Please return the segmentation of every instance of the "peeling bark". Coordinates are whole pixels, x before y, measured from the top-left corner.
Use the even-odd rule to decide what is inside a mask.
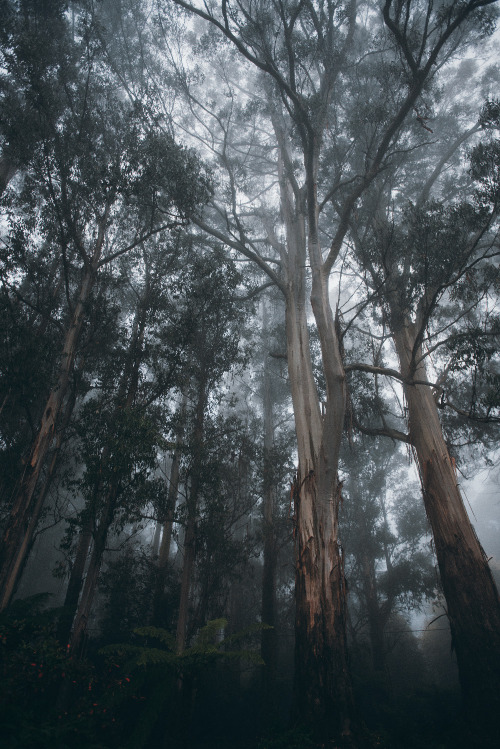
[[[354,702],[348,664],[346,627],[346,593],[342,555],[338,538],[338,516],[341,492],[338,476],[338,465],[346,405],[345,376],[339,342],[329,298],[328,272],[323,262],[317,228],[318,210],[316,184],[318,142],[314,140],[305,156],[307,194],[294,187],[287,169],[286,139],[275,116],[273,122],[281,152],[279,167],[281,207],[287,238],[285,305],[288,368],[298,448],[298,469],[293,488],[295,507],[295,588],[296,610],[295,633],[294,720],[313,726],[318,738],[350,737],[354,719]],[[311,303],[320,342],[327,399],[321,409],[313,371],[307,322],[305,269],[308,258],[312,278]]]
[[[299,472],[295,480],[294,491],[297,519],[296,568],[296,647],[295,705],[301,716],[316,727],[318,733],[325,735],[350,734],[353,711],[352,691],[347,659],[346,624],[346,598],[343,557],[335,535],[327,530],[326,514],[318,511],[318,488],[314,473],[310,473],[303,480]]]
[[[327,390],[327,401],[321,414],[312,368],[303,287],[291,286],[286,307],[289,373],[298,445],[299,466],[293,490],[295,505],[296,541],[295,581],[296,597],[294,713],[301,721],[314,726],[318,736],[350,735],[354,712],[353,696],[348,666],[346,626],[346,594],[342,553],[338,541],[338,514],[341,494],[337,471],[345,408],[345,385],[339,345],[329,302],[327,283],[317,268],[313,273],[312,303],[321,342]]]

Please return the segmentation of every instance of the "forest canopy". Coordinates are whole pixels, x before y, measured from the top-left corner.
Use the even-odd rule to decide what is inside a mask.
[[[499,740],[500,602],[494,575],[499,568],[498,549],[483,551],[464,486],[484,469],[497,470],[500,411],[499,309],[500,107],[496,0],[119,0],[0,0],[0,670],[0,713],[7,747],[382,747],[494,747]]]

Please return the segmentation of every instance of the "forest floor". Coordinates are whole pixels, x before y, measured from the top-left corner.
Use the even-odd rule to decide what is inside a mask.
[[[454,690],[422,689],[414,693],[392,698],[381,703],[375,699],[368,708],[369,698],[366,694],[363,706],[365,710],[363,736],[356,745],[356,749],[498,749],[500,742],[497,737],[493,739],[465,722],[462,717],[459,692]],[[353,749],[352,744],[321,743],[315,742],[307,732],[294,729],[290,730],[284,729],[274,731],[264,738],[244,738],[241,733],[210,740],[196,740],[189,744],[189,749]]]
[[[363,730],[355,748],[318,743],[307,731],[288,728],[291,699],[291,678],[281,680],[274,695],[276,710],[263,703],[261,672],[256,668],[245,681],[227,664],[212,662],[200,652],[198,661],[193,661],[190,688],[180,692],[178,671],[167,668],[163,651],[153,651],[158,657],[146,667],[135,665],[129,659],[131,645],[113,646],[111,653],[95,644],[83,660],[71,661],[52,634],[50,613],[0,620],[0,746],[4,749],[499,749],[500,741],[488,738],[478,725],[470,726],[464,722],[459,690],[440,688],[406,677],[396,686],[395,679],[376,679],[365,670],[358,670],[356,680],[356,701]],[[264,729],[273,720],[274,730]]]

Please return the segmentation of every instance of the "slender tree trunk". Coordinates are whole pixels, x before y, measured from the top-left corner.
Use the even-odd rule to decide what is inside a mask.
[[[92,551],[89,563],[81,597],[76,614],[70,638],[70,654],[77,656],[81,656],[83,648],[84,639],[96,590],[103,557],[110,527],[113,519],[119,489],[118,480],[109,490],[103,506],[97,531],[94,535]]]
[[[82,527],[79,536],[75,559],[72,567],[63,609],[58,625],[58,638],[62,644],[67,644],[71,648],[72,638],[71,634],[72,626],[78,611],[80,594],[84,583],[85,569],[90,549],[94,536],[94,532],[97,520],[98,504],[102,487],[100,478],[97,478],[94,485],[92,498],[85,510]],[[109,447],[105,446],[102,456],[102,463],[105,464],[109,456]],[[105,506],[101,511],[101,519],[106,509]]]
[[[364,550],[361,555],[361,564],[363,576],[363,593],[365,599],[372,656],[373,668],[375,672],[385,672],[385,664],[384,625],[382,612],[379,605],[374,558]]]
[[[40,428],[33,445],[15,498],[12,506],[8,523],[3,537],[0,578],[0,587],[1,593],[0,610],[4,609],[9,603],[19,578],[19,573],[31,542],[33,530],[37,523],[41,508],[34,500],[35,489],[49,450],[53,440],[57,421],[68,387],[76,350],[76,346],[84,319],[84,308],[93,283],[93,272],[89,271],[84,278],[78,302],[74,312],[71,325],[67,332],[66,336],[58,381],[56,386],[51,392],[44,410]]]
[[[155,527],[152,543],[152,555],[154,559],[159,555],[160,543],[162,535],[162,525],[160,522],[156,522]]]
[[[121,476],[115,475],[109,485],[100,513],[98,529],[93,533],[93,545],[81,598],[78,604],[69,641],[71,655],[81,655],[84,638],[94,599],[109,531],[114,518],[115,510],[120,490]],[[148,290],[147,286],[142,302],[139,306],[134,323],[128,354],[117,396],[117,410],[123,407],[127,409],[132,406],[138,390],[140,366],[146,326]],[[75,587],[71,592],[71,606],[78,600],[79,591],[76,586],[81,584],[80,570],[84,568],[89,529],[86,524],[82,533],[81,545],[78,550],[81,554],[74,579]],[[102,483],[98,480],[96,485],[93,506],[97,506]],[[110,448],[106,446],[103,453],[103,461],[107,463]],[[90,512],[88,520],[90,527],[95,517],[95,512]]]
[[[182,654],[185,648],[189,611],[189,597],[191,586],[192,575],[194,567],[195,555],[196,525],[196,517],[192,509],[188,509],[188,515],[183,549],[184,555],[181,582],[181,588],[176,635],[176,649],[178,654]]]
[[[166,517],[163,523],[163,529],[158,560],[158,569],[155,588],[153,607],[153,621],[159,626],[162,622],[162,601],[165,590],[166,578],[169,560],[174,516],[178,497],[180,470],[181,444],[184,438],[185,422],[185,412],[187,404],[187,396],[183,394],[179,416],[179,422],[176,434],[176,446],[172,462],[167,498]]]
[[[39,310],[35,310],[29,315],[28,322],[29,327],[33,328],[33,335],[42,337],[45,333],[50,321],[50,316],[42,314]],[[62,285],[63,281],[62,273],[59,272],[60,259],[54,256],[47,276],[52,279],[56,277],[56,282],[53,287],[50,294],[51,299],[55,301]],[[23,425],[18,439],[18,443],[24,442],[28,443],[33,436],[33,429],[30,417]],[[4,398],[0,407],[0,415],[7,406],[13,397],[12,388],[10,388]],[[24,305],[21,299],[16,297],[11,301],[16,310]],[[21,296],[24,296],[24,286],[29,287],[29,281],[25,278],[21,285]],[[0,497],[5,494],[4,488],[0,485]],[[57,432],[64,432],[63,428],[59,427]],[[34,421],[38,422],[39,413]],[[10,496],[7,501],[11,500]],[[39,405],[43,407],[43,403]],[[32,545],[30,542],[30,549]]]
[[[55,434],[57,421],[68,390],[79,339],[86,313],[86,306],[93,286],[103,244],[107,215],[102,219],[93,256],[86,269],[82,281],[70,325],[66,332],[57,382],[50,394],[43,412],[40,428],[34,441],[12,505],[2,543],[0,561],[0,612],[9,604],[20,575],[42,507],[35,499],[35,490]]]
[[[92,528],[94,520],[94,516],[89,512],[86,517],[82,530],[79,536],[76,555],[72,566],[64,603],[63,611],[59,619],[57,632],[60,643],[64,645],[68,643],[70,636],[72,624],[78,607],[78,601],[83,583],[85,568],[92,539]]]
[[[198,384],[198,399],[196,409],[193,437],[193,460],[190,485],[187,497],[187,516],[184,546],[184,556],[179,607],[179,613],[176,634],[176,650],[179,655],[185,650],[189,611],[189,598],[195,559],[196,527],[196,519],[198,508],[198,501],[201,488],[201,477],[203,458],[202,452],[206,401],[206,383],[202,382]]]
[[[189,617],[189,602],[196,555],[196,523],[198,508],[198,503],[202,480],[204,427],[207,396],[207,382],[203,380],[197,383],[198,393],[192,442],[193,458],[190,475],[189,490],[187,494],[187,516],[184,540],[184,554],[179,605],[179,610],[176,633],[176,651],[179,656],[185,651],[187,638]],[[177,684],[177,689],[180,702],[180,729],[182,745],[188,746],[189,725],[192,713],[194,692],[194,678],[192,674],[180,672]]]
[[[264,723],[269,726],[276,717],[276,680],[277,658],[276,605],[276,586],[278,553],[274,514],[275,495],[273,475],[272,452],[274,439],[273,407],[268,356],[264,362],[263,403],[264,449],[263,472],[263,532],[264,538],[261,611],[262,623],[271,627],[262,631],[261,640],[261,657],[265,664],[262,674],[262,698]],[[267,330],[267,309],[264,303],[263,311],[262,339],[266,340]]]
[[[500,601],[487,559],[465,509],[457,479],[455,467],[444,440],[436,404],[430,386],[404,384],[408,412],[410,436],[418,459],[426,511],[431,526],[454,647],[456,651],[461,685],[466,707],[478,722],[478,730],[488,723],[491,730],[498,732],[498,716],[500,712]],[[425,363],[421,359],[414,372],[412,366],[412,353],[415,341],[414,326],[408,325],[395,331],[394,338],[404,378],[427,381]],[[417,351],[417,363],[423,352]]]
[[[59,462],[59,458],[65,431],[70,421],[74,408],[76,400],[76,393],[74,390],[66,406],[62,422],[58,428],[55,447],[52,453],[51,459],[45,474],[43,485],[37,495],[32,514],[29,520],[26,532],[23,538],[12,569],[12,579],[16,581],[12,594],[13,595],[20,580],[24,570],[27,560],[35,539],[35,532],[40,518],[41,512],[53,482]]]

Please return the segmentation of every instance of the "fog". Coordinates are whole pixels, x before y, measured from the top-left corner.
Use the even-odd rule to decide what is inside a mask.
[[[1,0],[0,39],[0,719],[6,748],[235,749],[486,749],[498,746],[500,703],[500,517],[498,427],[500,421],[499,298],[500,118],[497,1],[335,0],[119,0]]]

